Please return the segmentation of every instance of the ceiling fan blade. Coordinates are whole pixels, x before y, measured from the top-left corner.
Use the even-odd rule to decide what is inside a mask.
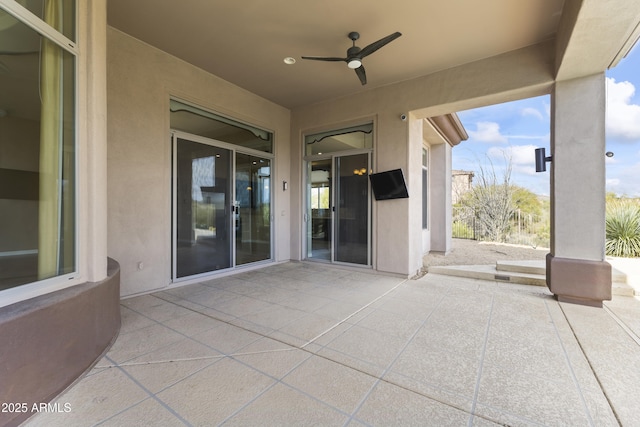
[[[379,40],[375,42],[370,44],[361,50],[359,55],[361,59],[362,58],[366,57],[387,44],[396,39],[402,35],[400,32],[396,32]]]
[[[308,60],[327,61],[341,61],[346,62],[347,60],[346,58],[330,57],[315,57],[303,56],[300,58]]]
[[[361,66],[355,69],[355,71],[362,85],[366,85],[367,81],[365,69],[363,65],[361,65]]]

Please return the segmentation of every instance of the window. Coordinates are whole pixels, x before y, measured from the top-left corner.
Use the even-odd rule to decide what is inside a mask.
[[[341,151],[359,149],[371,149],[373,146],[373,123],[363,125],[309,135],[305,136],[305,155],[319,155]]]
[[[273,133],[201,109],[172,99],[170,103],[170,121],[172,129],[190,133],[219,141],[262,152],[273,153]]]
[[[75,36],[75,0],[50,0],[32,14],[33,2],[29,2],[29,10],[20,6],[28,2],[0,0],[0,108],[0,291],[35,282],[67,275],[76,271],[76,140],[75,97],[76,62],[75,45],[69,40]]]
[[[422,229],[429,229],[428,214],[428,174],[429,156],[429,152],[428,148],[423,148],[422,153]]]
[[[330,205],[330,194],[329,187],[325,186],[319,187],[311,187],[311,209],[329,209]]]

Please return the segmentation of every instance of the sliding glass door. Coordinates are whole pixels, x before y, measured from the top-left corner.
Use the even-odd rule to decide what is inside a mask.
[[[370,245],[370,216],[369,171],[370,153],[366,152],[307,161],[307,211],[305,216],[307,220],[307,259],[363,265],[370,265],[371,254]]]
[[[242,153],[236,153],[235,170],[235,194],[234,219],[236,252],[236,265],[240,265],[258,261],[270,259],[271,255],[271,173],[271,160]]]
[[[328,261],[332,261],[333,218],[332,211],[332,159],[323,159],[308,162],[307,181],[308,185],[307,232],[307,257],[310,258]]]
[[[231,145],[179,133],[174,138],[174,190],[173,194],[174,232],[174,280],[208,273],[254,262],[271,259],[271,159],[263,156],[239,152]]]
[[[336,196],[335,205],[335,261],[349,263],[365,265],[369,265],[369,208],[370,204],[369,191],[369,153],[335,157],[335,192]]]
[[[178,138],[177,143],[176,169],[175,226],[176,231],[175,252],[175,276],[179,278],[227,268],[231,267],[232,240],[230,236],[232,199],[231,186],[231,169],[232,151],[225,149]]]

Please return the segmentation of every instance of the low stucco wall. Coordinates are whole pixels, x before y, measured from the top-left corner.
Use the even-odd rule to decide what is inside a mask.
[[[121,325],[119,300],[120,268],[116,261],[108,259],[108,277],[100,282],[91,282],[76,286],[4,307],[0,311],[0,402],[4,404],[20,404],[27,408],[26,412],[7,407],[5,411],[0,411],[0,426],[16,426],[34,414],[32,406],[48,402],[68,387],[99,360],[115,340]]]

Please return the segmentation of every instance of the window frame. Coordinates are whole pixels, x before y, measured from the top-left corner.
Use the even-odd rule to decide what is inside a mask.
[[[83,247],[81,236],[83,219],[80,189],[84,175],[79,168],[81,149],[79,142],[80,119],[79,115],[80,107],[80,63],[81,57],[78,47],[78,43],[71,40],[14,0],[0,0],[0,9],[7,13],[43,37],[49,40],[74,57],[73,96],[74,107],[73,116],[73,135],[74,157],[73,173],[75,177],[75,183],[73,192],[74,202],[74,271],[49,278],[19,285],[0,291],[0,308],[80,284],[86,281],[83,274],[83,258],[81,254]],[[75,32],[76,40],[80,39],[78,0],[73,0],[75,13]]]

